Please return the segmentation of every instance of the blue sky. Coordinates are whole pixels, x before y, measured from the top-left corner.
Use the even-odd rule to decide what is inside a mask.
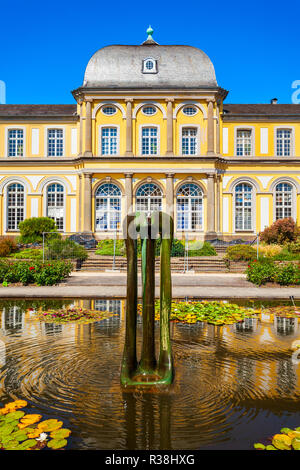
[[[128,2],[115,0],[108,2],[90,0],[86,2],[74,0],[53,0],[49,2],[17,0],[1,4],[1,39],[0,46],[1,56],[0,79],[6,82],[6,103],[74,103],[70,91],[81,85],[85,68],[90,57],[97,49],[110,44],[139,44],[145,40],[147,27],[150,23],[154,30],[154,39],[161,44],[183,44],[192,45],[205,51],[214,63],[218,84],[230,92],[226,101],[234,103],[264,103],[276,96],[281,103],[291,103],[292,85],[293,80],[300,80],[299,35],[300,3],[256,0],[250,2],[230,1],[222,2],[218,0],[207,2],[196,0],[185,2],[174,0],[143,2],[134,0]]]

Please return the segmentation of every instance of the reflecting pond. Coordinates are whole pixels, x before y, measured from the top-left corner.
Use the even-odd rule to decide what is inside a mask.
[[[168,390],[154,393],[123,393],[119,383],[120,366],[123,348],[125,304],[123,300],[96,300],[38,301],[0,301],[0,402],[4,403],[16,398],[26,399],[34,411],[46,417],[63,419],[65,426],[73,431],[67,448],[77,449],[251,449],[254,444],[278,432],[284,426],[293,428],[300,425],[300,366],[292,362],[291,343],[300,338],[298,319],[262,315],[235,325],[217,326],[201,323],[192,324],[170,323],[175,369],[174,385]],[[64,304],[114,312],[113,317],[91,324],[47,324],[37,321],[35,311],[40,307],[60,307]],[[137,323],[141,331],[141,317]]]

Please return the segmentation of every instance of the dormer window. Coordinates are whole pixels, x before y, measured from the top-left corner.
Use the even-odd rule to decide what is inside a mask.
[[[144,73],[157,73],[157,62],[155,59],[151,58],[147,58],[143,60],[143,64],[142,71]]]

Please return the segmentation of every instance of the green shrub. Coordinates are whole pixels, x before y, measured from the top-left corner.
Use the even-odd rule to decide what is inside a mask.
[[[229,246],[226,251],[225,258],[230,260],[237,261],[251,261],[255,260],[257,256],[257,252],[256,251],[252,246],[248,245],[235,245],[233,246]]]
[[[107,240],[102,240],[98,242],[97,248],[95,253],[99,255],[108,256],[112,256],[114,253],[114,240],[112,239],[105,239]],[[116,240],[116,249],[115,254],[118,256],[123,256],[126,254],[125,241],[122,239],[118,240]]]
[[[75,259],[84,260],[88,258],[88,254],[85,248],[77,243],[71,240],[67,239],[63,240],[64,239],[54,239],[48,241],[45,250],[45,259],[50,259],[54,260],[63,259]]]
[[[267,283],[268,282],[274,282],[275,270],[276,270],[274,262],[266,259],[260,260],[259,261],[255,260],[248,265],[246,272],[247,276],[247,280],[259,286]]]
[[[299,237],[293,241],[289,241],[285,243],[283,248],[288,250],[289,252],[294,253],[300,254],[300,237]]]
[[[51,233],[45,233],[45,240],[50,239],[54,237],[57,238],[61,235],[57,232],[57,228],[54,220],[50,218],[46,217],[34,217],[26,219],[19,224],[20,236],[19,241],[24,244],[31,243],[41,243],[43,240],[42,232],[53,232]]]
[[[5,237],[0,240],[0,257],[4,257],[8,256],[12,253],[16,252],[17,250],[17,246],[15,240],[11,239],[12,238]]]
[[[40,261],[31,261],[33,262],[26,261],[10,262],[6,260],[0,260],[0,282],[15,283],[21,282],[24,285],[35,283],[39,285],[53,285],[60,282],[72,272],[72,265],[70,262],[62,261],[54,261],[50,263],[43,263]]]
[[[45,285],[54,285],[60,282],[69,275],[72,271],[72,265],[70,262],[62,261],[55,261],[50,263],[46,263],[39,265],[34,275],[34,279],[37,284],[42,286]]]
[[[42,257],[42,251],[41,249],[27,248],[26,248],[17,253],[14,253],[12,256],[13,258],[18,259],[41,259]]]
[[[277,266],[274,277],[275,282],[276,282],[281,285],[298,284],[300,283],[300,270],[299,266],[292,263],[290,263],[285,265],[285,264]]]
[[[279,264],[265,258],[261,258],[257,261],[255,260],[248,265],[246,272],[247,276],[247,280],[257,285],[262,285],[268,282],[275,282],[281,285],[300,284],[300,266],[293,263]]]
[[[202,246],[203,247],[197,248],[196,249],[197,245],[199,246],[199,242],[195,241],[190,243],[189,243],[188,247],[189,251],[189,255],[190,257],[197,256],[216,256],[217,254],[216,250],[215,249],[209,242],[205,241],[203,245],[201,241],[200,245],[202,244]]]
[[[272,224],[271,226],[267,227],[264,231],[259,233],[260,240],[268,244],[276,243],[281,244],[292,241],[296,240],[299,235],[299,230],[294,221],[290,216],[289,218],[279,219]]]

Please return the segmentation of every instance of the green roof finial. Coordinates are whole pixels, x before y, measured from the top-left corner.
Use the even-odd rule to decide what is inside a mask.
[[[148,35],[148,36],[147,40],[151,40],[153,39],[152,36],[154,31],[151,26],[150,24],[146,32]]]

